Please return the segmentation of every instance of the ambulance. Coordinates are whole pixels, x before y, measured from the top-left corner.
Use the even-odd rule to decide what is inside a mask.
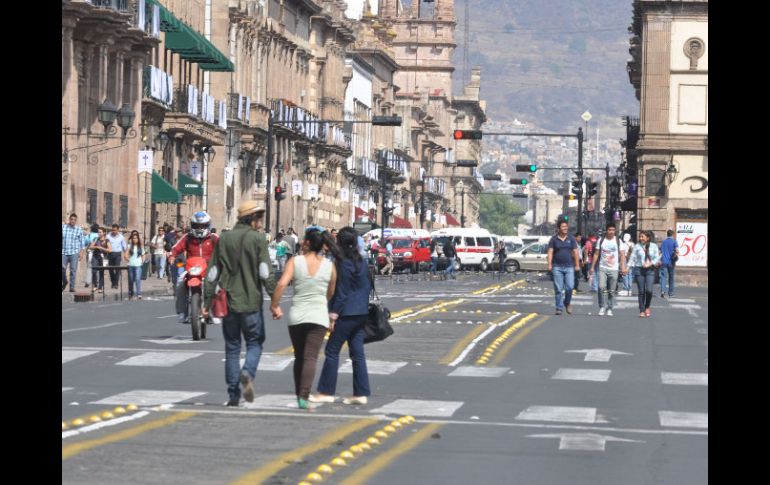
[[[450,239],[454,241],[461,268],[472,267],[485,271],[490,268],[495,259],[495,247],[498,236],[491,234],[488,230],[481,228],[445,228],[434,231],[430,233],[431,239],[443,245],[446,241]]]

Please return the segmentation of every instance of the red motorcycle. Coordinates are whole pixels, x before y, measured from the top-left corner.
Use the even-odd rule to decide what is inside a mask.
[[[202,317],[202,305],[203,279],[205,276],[207,268],[207,263],[205,259],[201,257],[194,256],[188,258],[186,262],[184,279],[188,293],[188,313],[191,323],[193,340],[197,341],[202,338],[206,339],[206,327],[210,319]]]

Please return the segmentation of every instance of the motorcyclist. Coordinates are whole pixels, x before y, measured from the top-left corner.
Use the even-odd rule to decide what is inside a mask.
[[[181,238],[173,247],[171,253],[172,261],[175,261],[179,254],[184,253],[186,258],[198,256],[204,258],[207,262],[211,259],[215,247],[218,241],[218,235],[211,233],[211,217],[204,211],[198,211],[192,217],[190,227],[190,231]],[[179,323],[186,323],[188,319],[187,290],[185,278],[179,278],[177,284],[175,291],[176,300],[175,303]]]

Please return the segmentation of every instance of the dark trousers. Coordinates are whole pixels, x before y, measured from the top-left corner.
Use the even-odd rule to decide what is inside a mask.
[[[353,385],[354,397],[371,396],[363,342],[364,338],[364,325],[368,316],[363,314],[358,316],[342,316],[337,320],[334,331],[331,335],[325,349],[325,359],[321,376],[317,388],[319,392],[328,395],[335,395],[336,389],[339,360],[339,353],[343,343],[347,342],[353,370]]]
[[[303,323],[305,324],[291,325],[288,327],[291,341],[294,349],[294,359],[293,369],[295,388],[295,393],[297,397],[307,400],[314,380],[319,351],[323,343],[327,329],[320,325],[312,323]]]
[[[574,290],[577,291],[579,290],[579,285],[580,277],[582,273],[582,267],[581,270],[577,271],[575,271],[575,279]]]
[[[650,307],[653,292],[654,280],[656,271],[654,267],[647,268],[639,267],[634,267],[634,275],[638,289],[638,301],[640,312],[644,311]]]
[[[120,266],[122,255],[122,253],[118,252],[111,252],[108,256],[108,266]],[[115,269],[110,269],[109,273],[111,284],[114,288],[118,286],[118,279],[120,275],[119,270]]]
[[[104,289],[104,270],[97,269],[95,268],[99,266],[103,266],[103,258],[101,255],[98,259],[95,255],[92,260],[92,287],[95,289]]]

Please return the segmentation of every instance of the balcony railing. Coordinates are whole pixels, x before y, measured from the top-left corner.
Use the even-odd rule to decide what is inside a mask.
[[[227,107],[225,101],[217,101],[214,97],[204,93],[200,93],[197,87],[193,85],[185,85],[174,90],[174,101],[171,108],[175,112],[188,114],[204,122],[218,126],[223,129],[227,129]]]
[[[174,98],[173,77],[164,71],[154,66],[149,65],[145,67],[143,74],[143,96],[159,102],[170,108],[172,107]]]
[[[160,7],[155,4],[150,4],[145,0],[136,0],[135,3],[136,8],[134,15],[135,26],[154,38],[160,38]]]
[[[129,9],[128,0],[90,0],[91,4],[98,7],[103,7],[122,12],[128,12]]]
[[[376,161],[368,159],[364,157],[359,157],[356,161],[356,167],[355,171],[356,175],[362,176],[375,181],[379,179],[379,167]]]

